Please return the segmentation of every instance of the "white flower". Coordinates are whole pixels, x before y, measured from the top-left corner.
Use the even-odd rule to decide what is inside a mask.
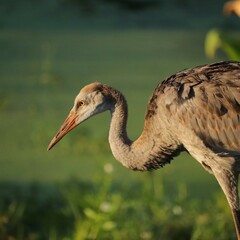
[[[181,215],[183,211],[181,206],[175,205],[177,206],[174,206],[172,210],[174,215]]]
[[[100,210],[103,212],[107,212],[106,213],[111,211],[112,208],[110,203],[105,201],[103,202],[102,202],[100,206]]]
[[[108,163],[107,162],[104,166],[104,171],[109,174],[111,174],[112,173],[114,169],[112,164]]]

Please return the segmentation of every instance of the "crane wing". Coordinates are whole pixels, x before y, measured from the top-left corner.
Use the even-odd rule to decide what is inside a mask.
[[[169,112],[171,117],[178,122],[194,132],[204,143],[208,147],[218,154],[226,155],[233,154],[240,155],[240,68],[240,64],[235,62],[222,62],[215,64],[202,66],[193,69],[180,72],[172,76],[157,87],[155,91],[159,91],[160,101],[165,103],[165,109]]]

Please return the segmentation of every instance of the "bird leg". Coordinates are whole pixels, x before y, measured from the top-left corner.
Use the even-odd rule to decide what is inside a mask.
[[[238,239],[239,240],[240,240],[240,212],[238,208],[238,210],[234,209],[232,209],[232,213],[234,221],[236,232]]]
[[[232,213],[235,227],[238,240],[240,240],[240,213],[239,206],[238,187],[238,173],[227,170],[222,169],[219,171],[220,170],[214,171],[213,169],[213,172],[226,197],[230,206]]]

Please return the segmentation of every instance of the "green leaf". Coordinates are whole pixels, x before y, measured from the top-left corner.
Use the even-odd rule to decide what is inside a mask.
[[[84,209],[84,212],[87,217],[91,219],[97,220],[99,216],[98,215],[95,211],[89,208],[85,208],[87,209]]]
[[[214,58],[216,54],[217,49],[221,47],[221,38],[218,30],[214,29],[208,32],[205,39],[205,52],[206,56],[210,58]]]
[[[230,33],[215,29],[211,29],[206,35],[205,42],[205,52],[206,56],[210,58],[214,58],[218,49],[221,49],[230,59],[238,61],[240,60],[240,35],[237,35],[233,33]]]
[[[108,221],[104,223],[102,227],[102,229],[106,231],[110,231],[114,229],[116,226],[115,222],[111,221]]]

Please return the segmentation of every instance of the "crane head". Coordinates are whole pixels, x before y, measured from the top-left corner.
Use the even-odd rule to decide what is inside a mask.
[[[104,93],[104,85],[98,82],[97,82],[90,84],[81,89],[80,92],[75,99],[73,108],[71,110],[69,114],[57,133],[49,144],[48,149],[49,150],[57,143],[69,132],[81,123],[86,120],[92,116],[93,116],[104,111],[108,110],[110,106],[109,103],[108,99]]]

